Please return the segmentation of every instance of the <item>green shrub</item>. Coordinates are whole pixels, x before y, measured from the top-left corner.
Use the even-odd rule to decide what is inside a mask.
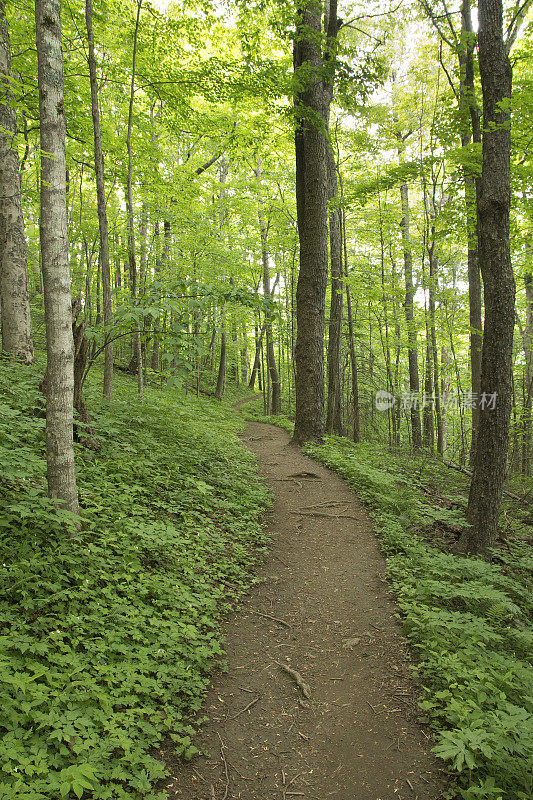
[[[58,800],[79,797],[109,800],[162,797],[151,788],[165,771],[155,748],[167,736],[184,757],[194,754],[194,716],[200,706],[209,670],[221,653],[217,623],[221,613],[250,585],[250,570],[266,545],[258,520],[269,498],[256,481],[254,458],[237,442],[237,422],[226,407],[210,400],[188,400],[175,391],[148,390],[142,407],[138,405],[133,384],[116,376],[114,402],[108,406],[99,399],[99,386],[88,389],[88,402],[101,448],[98,452],[78,447],[76,459],[84,528],[79,534],[69,535],[69,516],[57,512],[46,496],[44,453],[44,420],[32,413],[37,404],[39,369],[0,364],[0,462],[3,468],[0,489],[0,640],[1,744],[0,798],[11,800]]]

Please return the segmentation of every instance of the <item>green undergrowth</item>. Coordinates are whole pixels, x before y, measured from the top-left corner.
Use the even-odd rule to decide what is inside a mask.
[[[420,704],[436,730],[435,754],[446,760],[459,776],[458,794],[464,800],[530,800],[533,795],[533,676],[529,661],[533,650],[531,580],[533,553],[531,546],[515,537],[496,555],[494,563],[456,556],[425,541],[439,523],[460,528],[464,519],[460,504],[464,500],[465,478],[432,459],[394,456],[371,443],[354,444],[346,439],[331,436],[323,446],[308,446],[305,451],[343,476],[366,504],[372,516],[388,566],[388,572],[398,600],[404,630],[415,653],[416,667],[423,693]],[[287,418],[263,418],[291,431],[293,427]],[[262,418],[255,410],[246,413],[256,419]]]
[[[194,753],[194,724],[211,667],[221,656],[218,620],[250,584],[252,567],[267,546],[258,519],[269,498],[257,482],[254,459],[238,442],[239,418],[225,405],[209,399],[186,398],[177,390],[147,389],[143,407],[139,407],[134,383],[116,374],[113,402],[108,406],[101,401],[99,385],[88,386],[86,394],[100,448],[97,452],[77,445],[78,478],[83,519],[82,533],[69,535],[69,516],[55,511],[45,492],[44,419],[34,414],[42,368],[14,366],[0,360],[0,623],[0,731],[0,799],[5,800],[58,800],[79,797],[98,800],[165,797],[152,788],[164,772],[156,747],[170,737],[176,752],[187,757]]]

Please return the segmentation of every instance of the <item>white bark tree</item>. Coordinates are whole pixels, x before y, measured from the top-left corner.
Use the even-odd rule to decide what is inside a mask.
[[[60,0],[36,0],[35,8],[39,95],[41,164],[40,237],[44,293],[47,351],[46,392],[46,445],[48,492],[50,497],[59,499],[65,508],[74,513],[78,513],[78,499],[76,483],[73,442],[73,415],[74,359],[71,291],[68,255],[66,188],[66,125],[64,109],[63,72],[61,35]]]
[[[13,105],[11,49],[4,0],[0,0],[0,306],[2,310],[2,350],[28,363],[33,363],[33,351],[28,281],[27,250],[23,214],[18,152],[16,142],[16,113]]]

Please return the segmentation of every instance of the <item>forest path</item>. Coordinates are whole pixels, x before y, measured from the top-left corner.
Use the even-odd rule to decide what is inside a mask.
[[[274,540],[258,575],[260,581],[223,624],[228,672],[215,674],[203,708],[208,718],[196,742],[204,753],[188,763],[173,763],[173,777],[165,785],[171,797],[183,800],[327,800],[438,800],[445,791],[445,775],[430,752],[430,736],[417,720],[416,701],[405,657],[406,650],[384,576],[384,563],[366,511],[344,481],[290,444],[287,432],[264,423],[249,423],[242,441],[257,455],[260,473],[274,492],[274,506],[266,525]],[[280,665],[295,669],[310,688],[310,699],[306,699],[293,676]]]

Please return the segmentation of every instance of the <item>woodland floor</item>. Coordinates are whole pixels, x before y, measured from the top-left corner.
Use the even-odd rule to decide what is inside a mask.
[[[445,795],[446,774],[431,753],[431,735],[419,721],[415,689],[410,677],[406,649],[385,578],[384,564],[370,520],[359,500],[340,478],[290,445],[287,432],[263,423],[249,423],[242,440],[258,457],[260,473],[274,492],[274,506],[267,523],[274,540],[258,575],[260,581],[223,625],[228,671],[215,674],[203,708],[207,718],[196,743],[203,753],[190,762],[170,764],[174,777],[164,783],[171,797],[183,800],[286,800],[293,797],[308,800],[437,800]],[[296,670],[310,690],[309,700],[281,664]]]

